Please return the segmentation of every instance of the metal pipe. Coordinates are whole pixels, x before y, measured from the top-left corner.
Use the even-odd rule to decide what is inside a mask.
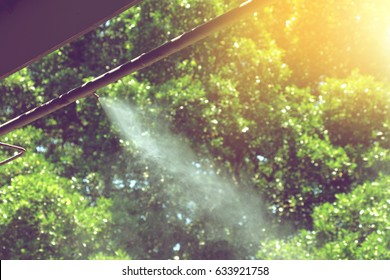
[[[237,21],[244,18],[270,3],[273,0],[249,0],[238,7],[197,27],[146,53],[144,53],[128,62],[119,66],[88,82],[63,94],[57,98],[51,100],[5,123],[0,126],[0,136],[16,129],[24,126],[53,112],[62,108],[77,100],[91,95],[99,89],[120,79],[130,74],[146,67],[206,37],[214,32],[232,24]]]
[[[15,155],[10,157],[7,159],[0,162],[0,166],[5,164],[21,156],[26,150],[24,148],[17,146],[0,142],[0,146],[16,150],[18,151],[18,154]]]

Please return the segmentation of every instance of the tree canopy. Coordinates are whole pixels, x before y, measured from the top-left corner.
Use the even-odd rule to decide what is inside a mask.
[[[338,1],[280,0],[236,24],[162,61],[99,90],[103,106],[92,97],[80,100],[28,126],[5,135],[0,140],[28,148],[26,155],[0,168],[0,258],[5,259],[356,259],[389,259],[390,245],[390,80],[390,7],[386,1],[342,0]],[[82,37],[0,82],[0,119],[2,123],[141,54],[239,4],[239,0],[172,0],[169,6],[159,1],[146,0]],[[115,100],[124,105],[123,120],[125,125],[120,128],[104,113],[105,100]],[[10,155],[11,151],[0,149],[0,160]],[[125,110],[137,112],[132,115]]]

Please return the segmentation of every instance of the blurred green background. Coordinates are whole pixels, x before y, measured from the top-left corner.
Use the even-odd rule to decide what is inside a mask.
[[[182,192],[191,190],[191,183],[184,182],[161,166],[147,159],[134,143],[120,138],[95,98],[83,99],[29,126],[2,136],[1,141],[28,148],[26,155],[0,168],[0,259],[390,259],[390,6],[387,0],[341,0],[337,1],[279,0],[248,18],[166,59],[100,90],[99,96],[123,100],[137,107],[146,127],[157,127],[163,122],[175,137],[190,146],[198,159],[193,163],[208,183],[207,177],[219,174],[240,193],[250,193],[250,202],[259,201],[254,213],[247,213],[245,195],[229,202],[229,212],[237,213],[228,221],[214,214],[213,199],[208,198],[209,210],[200,207],[202,201]],[[0,82],[0,123],[4,122],[91,79],[240,4],[237,0],[176,0],[168,1],[146,0],[91,32]],[[1,160],[11,155],[10,151],[0,150]],[[164,137],[155,128],[153,138]],[[256,218],[261,212],[261,222]]]

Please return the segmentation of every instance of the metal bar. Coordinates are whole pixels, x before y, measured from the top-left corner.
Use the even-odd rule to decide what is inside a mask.
[[[99,89],[120,79],[130,74],[146,67],[206,37],[214,32],[232,24],[237,21],[242,19],[269,4],[273,0],[249,0],[238,7],[220,16],[215,18],[210,21],[191,30],[154,49],[135,58],[130,61],[115,68],[87,83],[43,104],[5,123],[0,126],[0,136],[16,129],[24,126],[53,112],[62,108],[77,100],[91,95]]]
[[[0,142],[0,146],[12,149],[19,151],[19,153],[7,159],[0,162],[0,166],[5,164],[21,156],[26,150],[24,148],[17,146]]]

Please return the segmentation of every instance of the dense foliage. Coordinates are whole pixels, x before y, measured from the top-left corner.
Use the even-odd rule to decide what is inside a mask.
[[[100,90],[100,96],[130,104],[138,109],[139,125],[155,146],[175,156],[154,160],[132,139],[124,138],[110,122],[99,103],[93,98],[81,100],[27,127],[5,135],[1,141],[24,146],[29,150],[25,156],[0,168],[0,258],[5,259],[228,259],[389,259],[390,245],[390,81],[390,33],[389,6],[387,1],[342,0],[336,1],[280,0],[249,18],[133,75],[127,77]],[[239,4],[238,0],[172,0],[168,6],[162,1],[145,0],[97,29],[0,82],[0,122],[5,121],[94,77]],[[11,155],[10,151],[0,150],[1,159]],[[164,146],[168,138],[171,148]]]

